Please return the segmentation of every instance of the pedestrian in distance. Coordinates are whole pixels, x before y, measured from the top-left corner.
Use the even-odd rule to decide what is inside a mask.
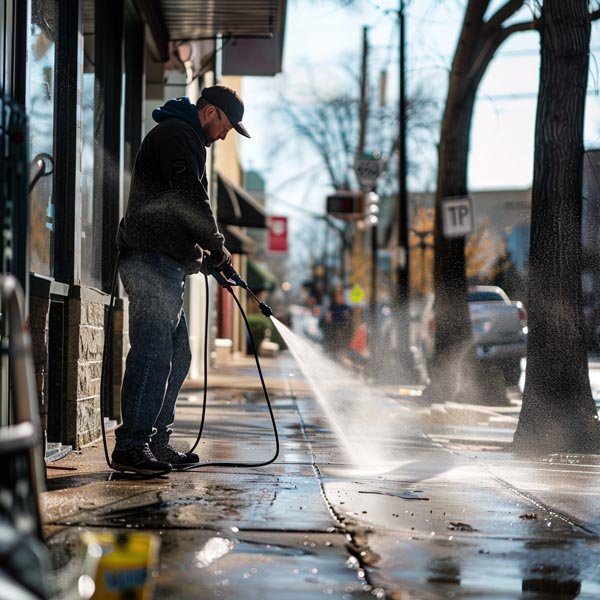
[[[129,300],[129,334],[130,344],[121,393],[122,422],[115,432],[116,444],[111,459],[111,467],[115,470],[153,476],[187,468],[200,462],[197,454],[179,452],[170,443],[177,396],[190,366],[191,356],[183,300],[187,274],[219,272],[231,263],[231,256],[225,246],[210,205],[206,172],[206,149],[218,140],[224,140],[231,129],[250,138],[241,121],[244,113],[243,101],[235,91],[222,85],[203,88],[196,106],[186,97],[170,100],[151,114],[157,124],[144,138],[134,164],[127,209],[118,231],[119,273]]]
[[[340,359],[347,350],[352,332],[352,308],[345,302],[342,289],[336,288],[334,291],[332,300],[325,314],[323,321],[323,338],[326,351]]]

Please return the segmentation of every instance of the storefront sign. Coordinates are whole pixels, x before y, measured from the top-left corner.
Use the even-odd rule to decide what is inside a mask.
[[[268,248],[269,252],[288,252],[288,230],[287,217],[283,216],[270,216],[268,222]]]

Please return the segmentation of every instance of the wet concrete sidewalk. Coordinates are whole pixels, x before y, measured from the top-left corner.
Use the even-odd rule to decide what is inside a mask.
[[[111,476],[99,443],[51,464],[43,505],[48,543],[57,565],[67,563],[83,530],[142,528],[159,534],[162,543],[154,598],[370,598],[423,599],[446,598],[540,599],[563,598],[600,598],[600,456],[553,456],[537,461],[517,460],[509,450],[519,406],[497,408],[457,405],[421,406],[411,390],[391,390],[383,418],[393,424],[385,438],[373,431],[391,459],[379,471],[352,464],[340,441],[340,432],[326,418],[292,359],[286,354],[263,362],[282,446],[276,463],[257,469],[209,467],[150,480],[132,480]],[[199,447],[202,461],[263,461],[273,455],[274,445],[269,415],[250,361],[211,374],[206,429]],[[189,387],[180,396],[174,443],[181,449],[188,449],[195,440],[200,419],[202,393]],[[365,397],[364,429],[369,437],[369,424],[374,418]]]

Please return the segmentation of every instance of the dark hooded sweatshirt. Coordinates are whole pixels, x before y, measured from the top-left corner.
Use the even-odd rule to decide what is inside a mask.
[[[152,116],[158,124],[145,137],[136,158],[132,175],[128,204],[125,217],[120,223],[117,240],[120,251],[147,251],[165,253],[178,261],[190,272],[197,272],[195,261],[199,256],[195,244],[212,253],[206,266],[210,269],[218,267],[225,259],[223,237],[219,231],[209,201],[206,171],[206,158],[205,137],[195,107],[187,97],[167,101],[161,108],[154,110]]]

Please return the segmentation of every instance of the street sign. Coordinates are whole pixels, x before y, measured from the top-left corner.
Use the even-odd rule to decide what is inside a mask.
[[[346,190],[340,190],[328,196],[326,200],[326,213],[341,220],[358,220],[364,217],[364,197],[362,192]]]
[[[354,169],[362,189],[368,191],[372,190],[374,188],[378,178],[382,171],[383,167],[383,161],[378,153],[376,153],[369,155],[356,156],[354,164]]]
[[[443,231],[445,237],[448,238],[460,237],[470,235],[474,229],[474,221],[473,216],[472,201],[469,196],[457,196],[442,199],[442,209]]]
[[[270,216],[268,219],[268,248],[269,252],[288,252],[288,228],[287,217],[283,216]]]
[[[365,298],[365,293],[362,287],[358,284],[354,284],[351,289],[349,295],[350,303],[353,305],[361,304]]]

